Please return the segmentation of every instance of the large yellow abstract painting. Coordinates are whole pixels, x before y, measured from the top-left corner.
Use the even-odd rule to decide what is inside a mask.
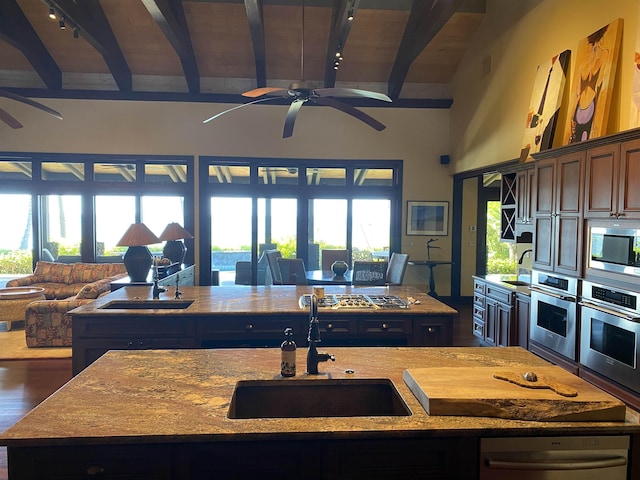
[[[623,19],[617,19],[579,42],[578,49],[575,57],[576,65],[570,92],[570,100],[564,139],[565,144],[580,142],[606,134],[606,129],[621,41],[623,23]]]

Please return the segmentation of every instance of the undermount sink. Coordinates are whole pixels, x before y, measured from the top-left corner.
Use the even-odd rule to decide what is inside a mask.
[[[514,280],[506,280],[502,282],[504,283],[515,286],[528,286],[531,284],[529,283],[524,281]]]
[[[390,379],[359,379],[345,380],[335,379],[333,380],[246,380],[237,382],[227,416],[232,419],[285,418],[379,416],[410,416],[411,412]]]
[[[101,309],[122,309],[126,310],[137,309],[186,309],[194,302],[193,298],[189,300],[114,300],[98,308]]]

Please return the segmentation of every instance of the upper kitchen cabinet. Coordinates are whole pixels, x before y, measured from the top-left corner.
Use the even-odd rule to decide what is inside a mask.
[[[501,184],[501,241],[514,242],[521,241],[523,234],[528,234],[529,239],[533,230],[532,210],[531,210],[535,172],[535,168],[531,167],[530,168],[520,169],[514,172],[503,172]]]
[[[532,207],[533,191],[535,184],[535,170],[534,167],[521,170],[516,173],[516,193],[517,197],[516,206],[516,232],[533,231]]]
[[[537,161],[535,167],[534,197],[533,204],[533,223],[535,228],[533,268],[562,273],[572,276],[580,276],[582,271],[582,250],[584,165],[585,151],[579,151]]]
[[[631,140],[626,142],[609,144],[589,149],[586,158],[585,218],[640,219],[640,140]]]

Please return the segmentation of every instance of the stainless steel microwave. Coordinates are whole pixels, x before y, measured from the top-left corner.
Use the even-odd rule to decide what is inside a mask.
[[[640,276],[640,224],[635,222],[626,223],[620,222],[598,222],[589,225],[589,238],[587,264],[587,269],[598,270],[615,273]]]

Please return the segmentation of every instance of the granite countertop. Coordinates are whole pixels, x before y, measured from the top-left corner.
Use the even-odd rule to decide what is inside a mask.
[[[516,274],[488,274],[486,275],[474,275],[474,277],[500,286],[509,290],[530,295],[530,278],[528,275],[524,281],[523,277]]]
[[[427,347],[330,347],[327,351],[335,356],[336,362],[320,363],[320,375],[299,374],[289,379],[280,378],[280,349],[160,350],[110,351],[73,379],[0,436],[0,445],[15,446],[94,444],[161,443],[294,438],[355,438],[424,436],[571,435],[639,433],[637,413],[627,408],[627,422],[536,422],[483,417],[429,416],[403,381],[402,374],[406,368],[453,366],[467,367],[484,366],[530,368],[550,364],[519,347],[493,348],[452,347],[443,348]],[[405,417],[368,417],[261,419],[229,419],[226,414],[237,380],[270,379],[292,382],[302,379],[321,381],[330,378],[390,378],[413,414]],[[304,371],[306,350],[298,349],[298,371]]]
[[[115,300],[152,300],[152,288],[148,286],[126,286],[70,311],[71,314],[96,315],[112,315],[119,316],[126,311],[128,315],[147,315],[152,311],[154,315],[177,315],[228,314],[233,315],[260,314],[298,314],[302,311],[298,303],[300,296],[312,293],[312,286],[254,286],[240,287],[181,286],[180,290],[183,294],[181,300],[194,300],[191,305],[184,309],[102,309],[101,307]],[[347,293],[395,295],[406,301],[409,296],[415,298],[420,303],[410,305],[408,309],[392,309],[393,313],[398,315],[415,314],[442,315],[457,315],[457,311],[418,289],[405,286],[383,287],[325,286],[325,294],[343,294]],[[159,302],[173,300],[176,287],[169,287],[166,292],[161,294]],[[342,314],[353,310],[322,308],[322,315],[338,313]],[[369,314],[380,312],[390,313],[391,309],[367,310],[357,310]]]

